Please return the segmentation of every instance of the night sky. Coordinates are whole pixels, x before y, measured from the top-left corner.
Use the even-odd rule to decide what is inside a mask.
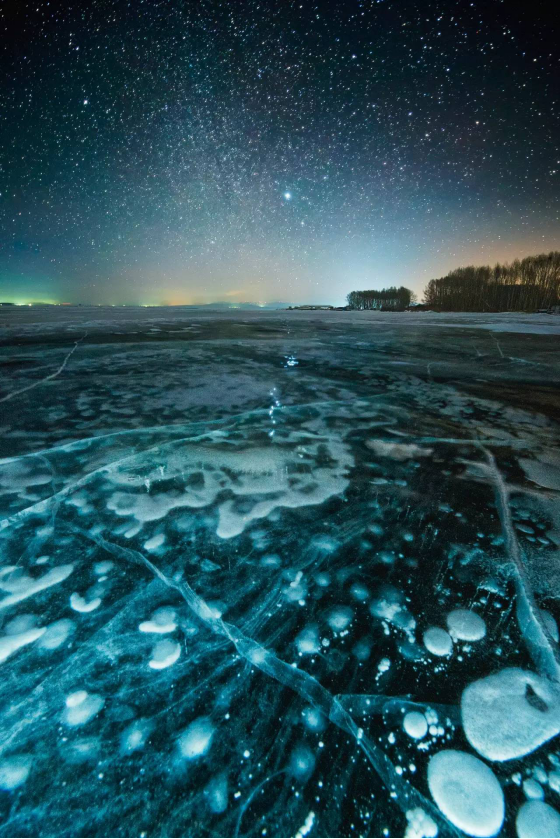
[[[560,48],[555,14],[539,2],[424,0],[258,1],[101,0],[22,3],[5,4],[2,18],[2,83],[0,87],[0,300],[147,304],[228,301],[342,302],[348,291],[402,283],[421,292],[427,280],[461,264],[494,262],[560,247]]]

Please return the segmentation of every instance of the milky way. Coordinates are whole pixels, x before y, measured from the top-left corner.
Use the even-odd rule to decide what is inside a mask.
[[[558,181],[560,171],[557,32],[538,4],[523,6],[508,2],[414,2],[402,0],[309,3],[284,0],[221,2],[144,2],[48,3],[38,0],[4,13],[3,85],[0,91],[1,186],[0,251],[0,300],[135,303],[233,301],[341,302],[350,289],[404,283],[420,292],[427,280],[459,264],[511,258],[560,246]]]

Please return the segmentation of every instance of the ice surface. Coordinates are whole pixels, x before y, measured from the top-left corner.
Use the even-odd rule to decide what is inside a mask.
[[[0,367],[0,456],[0,835],[451,836],[495,830],[507,837],[550,814],[546,808],[520,818],[527,805],[559,808],[560,658],[558,652],[560,517],[558,439],[560,365],[553,317],[271,313],[222,315],[181,310],[107,311],[53,309],[52,314],[0,311]]]

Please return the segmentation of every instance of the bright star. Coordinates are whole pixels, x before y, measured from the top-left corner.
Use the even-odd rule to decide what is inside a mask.
[[[292,196],[290,192],[285,192],[284,195],[285,200],[290,200]]]

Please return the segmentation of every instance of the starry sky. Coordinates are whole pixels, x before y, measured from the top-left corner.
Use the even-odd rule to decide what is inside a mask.
[[[494,262],[560,247],[560,53],[557,15],[543,3],[508,0],[321,0],[96,0],[92,2],[22,1],[5,5],[1,14],[3,80],[0,89],[0,300],[132,304],[242,302],[342,303],[349,290],[403,284],[421,293],[427,281],[461,264]]]

